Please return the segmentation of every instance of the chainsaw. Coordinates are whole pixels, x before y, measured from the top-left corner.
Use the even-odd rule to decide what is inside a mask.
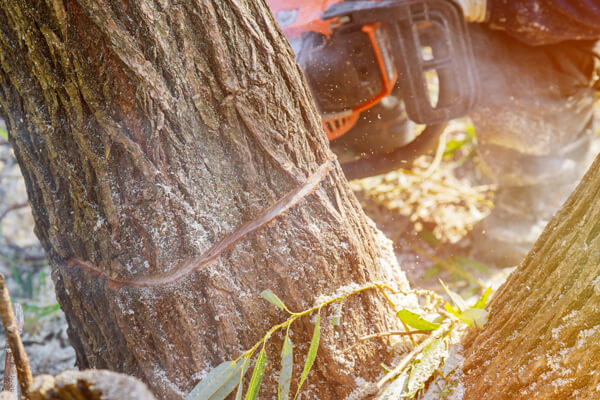
[[[476,74],[470,40],[461,7],[451,0],[267,0],[276,19],[293,48],[322,118],[324,129],[334,150],[354,147],[356,143],[367,142],[368,146],[350,157],[338,155],[348,179],[376,175],[409,165],[417,156],[426,152],[434,145],[449,120],[467,114],[476,101]],[[360,119],[369,113],[391,104],[401,104],[402,108],[394,108],[392,117],[396,119],[402,114],[414,122],[428,127],[407,144],[400,140],[393,142],[394,137],[367,126]],[[366,121],[381,117],[381,112]]]

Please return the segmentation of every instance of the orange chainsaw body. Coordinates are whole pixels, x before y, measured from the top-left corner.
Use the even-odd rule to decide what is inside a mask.
[[[339,18],[323,19],[322,15],[334,4],[342,2],[344,0],[316,0],[312,1],[300,0],[266,0],[286,36],[290,40],[301,38],[303,34],[310,32],[321,34],[330,39],[335,29],[340,26]],[[340,137],[350,130],[357,123],[360,113],[374,106],[391,93],[397,80],[397,73],[393,66],[385,63],[383,52],[378,37],[378,30],[382,28],[378,22],[362,26],[361,30],[368,39],[378,68],[381,88],[378,93],[342,112],[334,113],[322,113],[323,127],[330,141]]]

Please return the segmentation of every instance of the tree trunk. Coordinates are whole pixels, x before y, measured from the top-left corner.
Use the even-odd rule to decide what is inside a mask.
[[[378,232],[363,214],[327,144],[317,114],[291,50],[263,1],[237,0],[142,1],[122,0],[10,0],[0,3],[0,103],[10,131],[10,140],[24,175],[38,235],[50,259],[59,302],[65,312],[79,368],[105,368],[133,374],[145,381],[159,398],[181,399],[210,368],[252,346],[283,314],[257,295],[264,289],[272,289],[291,309],[302,310],[312,305],[317,295],[330,295],[340,286],[376,281],[395,281],[401,289],[409,290],[404,275],[395,268],[390,248],[378,239]],[[309,398],[340,399],[356,387],[356,376],[371,380],[389,354],[380,350],[384,342],[363,344],[351,353],[340,353],[364,334],[396,328],[396,320],[384,316],[390,309],[379,295],[370,291],[344,304],[343,327],[325,325],[315,371],[305,386]],[[302,319],[293,325],[297,374],[313,330],[309,319]],[[273,396],[273,376],[268,371],[267,388],[260,397]],[[275,368],[279,349],[274,345],[269,350]]]
[[[465,399],[600,399],[600,315],[598,311],[600,307],[600,155],[576,189],[550,222],[530,253],[497,293],[491,305],[489,320],[483,330],[474,332],[465,340]]]

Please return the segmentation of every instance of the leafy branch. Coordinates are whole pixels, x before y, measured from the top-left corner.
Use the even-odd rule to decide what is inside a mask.
[[[260,349],[244,400],[253,400],[257,398],[266,365],[267,357],[265,345],[275,332],[285,329],[285,334],[281,356],[281,370],[278,385],[278,400],[288,400],[293,369],[293,344],[289,336],[290,327],[297,319],[316,312],[316,320],[309,349],[301,376],[293,399],[296,399],[315,361],[318,349],[321,332],[321,308],[339,302],[332,324],[339,323],[342,302],[349,297],[368,290],[377,290],[385,294],[384,289],[393,290],[383,283],[377,282],[354,288],[327,298],[319,299],[316,305],[300,312],[293,312],[271,290],[266,290],[261,293],[262,297],[278,308],[288,313],[288,319],[270,328],[260,340],[252,347],[243,353],[236,360],[223,362],[208,373],[204,378],[187,396],[185,400],[223,400],[237,388],[235,400],[241,400],[243,392],[243,378],[248,369],[251,360],[256,351]],[[386,300],[391,301],[386,294]]]
[[[405,328],[404,332],[384,332],[359,338],[359,342],[369,339],[395,335],[409,335],[415,347],[404,359],[377,384],[378,390],[410,367],[412,371],[409,378],[409,393],[412,397],[430,376],[435,372],[443,361],[449,333],[458,322],[479,326],[486,322],[487,312],[483,309],[490,293],[489,288],[475,305],[467,306],[459,295],[444,287],[454,304],[445,304],[445,311],[441,309],[444,302],[439,295],[428,291],[413,291],[417,294],[425,294],[427,303],[440,311],[431,322],[426,317],[405,309],[397,310],[387,292],[398,293],[384,283],[376,282],[357,287],[349,288],[329,297],[317,299],[316,305],[300,312],[293,312],[270,290],[263,291],[260,296],[288,314],[288,319],[271,327],[259,341],[233,361],[223,362],[208,373],[187,396],[185,400],[223,400],[237,388],[235,400],[241,400],[244,392],[244,377],[255,353],[259,350],[244,400],[253,400],[257,398],[264,375],[267,359],[266,344],[277,331],[285,331],[281,354],[281,368],[277,387],[278,400],[289,400],[291,382],[293,374],[293,344],[289,336],[290,327],[299,318],[316,313],[315,323],[311,341],[302,372],[293,399],[297,398],[315,362],[321,334],[321,311],[324,307],[337,303],[338,305],[331,322],[335,325],[339,323],[343,302],[349,297],[368,290],[377,290],[391,306]],[[431,335],[417,344],[411,336],[416,335]],[[417,356],[421,359],[413,361]],[[432,299],[434,304],[429,304]]]

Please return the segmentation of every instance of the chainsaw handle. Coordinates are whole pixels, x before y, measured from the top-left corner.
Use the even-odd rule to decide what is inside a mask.
[[[428,124],[440,123],[458,117],[466,115],[474,106],[476,99],[476,71],[474,64],[470,38],[460,6],[452,1],[444,0],[426,0],[420,4],[411,6],[411,18],[394,25],[401,38],[399,47],[401,61],[398,65],[399,73],[399,84],[406,95],[404,99],[409,117],[417,123]],[[438,75],[438,92],[437,101],[433,105],[427,74],[434,72]],[[430,54],[425,54],[424,49],[431,49]]]
[[[423,124],[438,124],[467,114],[475,104],[477,94],[476,89],[477,78],[469,34],[467,30],[461,7],[452,0],[355,0],[334,4],[323,14],[323,18],[335,18],[346,17],[350,24],[357,26],[381,22],[386,23],[391,31],[396,66],[398,73],[398,81],[409,118],[415,122]],[[427,75],[435,72],[438,78],[438,86],[437,101],[432,101]]]

